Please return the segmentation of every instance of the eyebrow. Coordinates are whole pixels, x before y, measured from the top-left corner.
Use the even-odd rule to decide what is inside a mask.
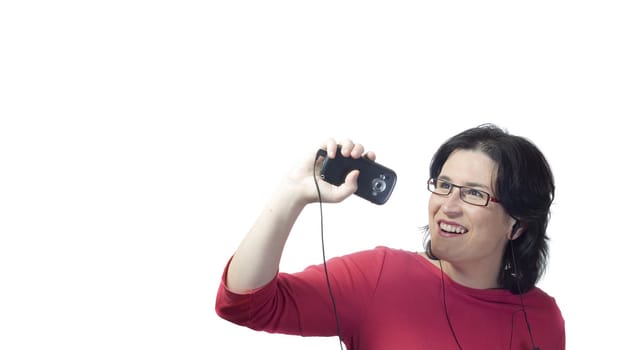
[[[482,188],[492,192],[492,189],[488,186],[479,183],[473,182],[466,182],[461,186]],[[443,176],[438,176],[437,180],[438,179],[448,181],[448,182],[453,183],[450,177],[449,177],[445,175],[441,175]]]

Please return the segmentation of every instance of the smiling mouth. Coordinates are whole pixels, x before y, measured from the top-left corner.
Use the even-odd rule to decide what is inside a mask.
[[[443,222],[442,221],[439,225],[440,229],[444,232],[452,234],[464,234],[468,232],[468,230],[462,226],[456,225],[447,224]]]

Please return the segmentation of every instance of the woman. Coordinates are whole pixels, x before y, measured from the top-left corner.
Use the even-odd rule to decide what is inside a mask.
[[[494,125],[486,124],[462,132],[450,138],[437,150],[430,164],[428,219],[426,251],[421,253],[383,247],[379,247],[328,260],[327,266],[313,265],[300,272],[289,274],[278,271],[281,254],[292,227],[305,205],[318,201],[339,202],[356,192],[359,170],[351,171],[342,185],[334,186],[314,178],[317,165],[314,154],[281,183],[226,267],[216,300],[216,311],[224,319],[257,330],[306,336],[339,336],[348,349],[565,349],[564,320],[554,299],[535,286],[545,269],[548,253],[546,229],[554,196],[554,182],[551,170],[544,156],[533,143],[522,137],[511,135]],[[373,152],[365,153],[362,145],[345,139],[340,144],[343,157],[377,159]],[[334,158],[338,146],[333,139],[323,145],[329,158]]]

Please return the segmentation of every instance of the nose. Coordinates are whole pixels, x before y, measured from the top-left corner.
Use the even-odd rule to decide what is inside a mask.
[[[462,211],[462,201],[460,197],[460,188],[454,187],[449,195],[443,198],[443,202],[441,206],[441,209],[447,216],[452,217],[460,215]]]

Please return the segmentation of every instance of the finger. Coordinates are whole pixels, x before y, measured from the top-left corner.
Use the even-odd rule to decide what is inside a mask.
[[[337,145],[336,141],[332,138],[328,138],[322,143],[321,148],[327,152],[327,157],[332,158],[334,158],[336,154]]]
[[[351,151],[351,152],[350,156],[354,158],[359,158],[363,155],[364,149],[363,145],[358,143],[357,145],[356,143]]]
[[[372,161],[375,161],[376,159],[376,154],[374,152],[370,151],[365,154],[365,156],[366,158]]]
[[[337,149],[338,145],[335,139],[331,138],[333,139],[330,139],[328,144],[327,147],[327,153],[329,158],[334,158],[336,157]]]
[[[351,139],[344,139],[339,142],[341,146],[341,154],[346,157],[349,157],[355,145],[354,144]]]

